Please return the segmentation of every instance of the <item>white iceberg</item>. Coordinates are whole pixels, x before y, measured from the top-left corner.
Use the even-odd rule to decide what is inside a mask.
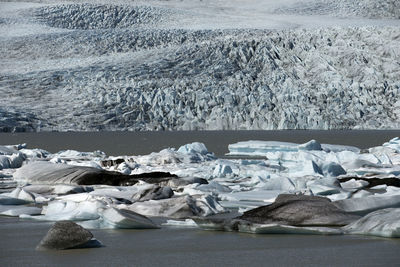
[[[40,215],[42,210],[42,209],[37,207],[23,206],[17,206],[9,209],[3,210],[5,211],[0,212],[0,215],[10,216],[17,217],[23,215]]]
[[[109,208],[99,209],[99,217],[97,220],[81,221],[77,223],[86,228],[93,229],[152,229],[159,228],[155,223],[148,218],[144,216],[129,210],[107,207]]]
[[[345,199],[334,202],[336,206],[348,212],[355,213],[355,214],[364,215],[379,209],[392,208],[396,208],[400,207],[400,193],[395,195],[376,195],[368,196],[360,198],[355,198]]]
[[[190,218],[194,216],[207,216],[223,212],[225,211],[223,207],[210,195],[204,196],[192,196],[187,195],[183,196],[160,200],[152,200],[141,202],[136,202],[130,205],[119,205],[119,207],[131,210],[143,215],[148,216],[158,216],[174,218]]]
[[[369,235],[385,237],[400,237],[400,208],[390,208],[386,209],[381,209],[370,213],[358,220],[342,228],[346,233],[355,234]]]

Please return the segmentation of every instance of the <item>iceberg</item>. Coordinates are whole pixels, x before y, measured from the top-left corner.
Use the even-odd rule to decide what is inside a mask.
[[[0,212],[0,215],[10,216],[17,217],[23,215],[31,215],[29,216],[36,215],[40,215],[42,210],[41,208],[28,206],[16,206],[18,207],[13,207],[4,211]]]
[[[354,198],[339,200],[333,203],[339,208],[352,213],[356,214],[363,215],[367,214],[376,210],[388,208],[396,208],[400,207],[400,194],[393,195],[388,195],[390,196],[382,195],[375,195],[367,196],[360,198]]]
[[[224,208],[210,195],[206,196],[192,196],[187,195],[183,196],[160,200],[152,200],[141,202],[136,202],[130,205],[120,205],[121,208],[128,209],[143,215],[150,216],[159,216],[180,219],[187,218],[191,218],[195,216],[207,216],[223,212]]]
[[[153,179],[158,181],[167,180],[176,176],[169,173],[158,172],[133,175],[126,175],[118,172],[104,171],[106,170],[91,167],[68,165],[69,164],[42,162],[31,162],[18,169],[14,174],[14,179],[21,183],[50,184],[61,184],[84,185],[104,184],[105,185],[123,185],[134,184],[141,180],[149,180]]]
[[[99,210],[99,218],[96,220],[81,221],[76,223],[86,228],[93,229],[155,229],[159,228],[155,223],[148,218],[144,216],[129,210],[124,209],[110,208],[107,208]]]
[[[381,209],[370,213],[356,221],[342,228],[346,233],[353,234],[369,235],[385,237],[400,237],[400,208],[390,208],[386,209]]]
[[[350,214],[339,208],[332,202],[328,199],[323,197],[300,195],[280,194],[275,200],[275,202],[270,205],[261,207],[247,211],[241,216],[238,219],[260,224],[280,223],[280,224],[296,226],[341,226],[346,225],[359,218],[359,216]]]

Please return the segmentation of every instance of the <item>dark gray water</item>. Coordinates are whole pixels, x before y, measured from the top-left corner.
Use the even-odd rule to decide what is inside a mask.
[[[395,137],[400,136],[400,130],[371,130],[365,131],[343,130],[328,131],[312,130],[288,130],[284,131],[193,131],[171,132],[52,132],[30,133],[0,133],[0,145],[10,144],[27,143],[29,148],[40,148],[45,149],[51,152],[56,152],[67,149],[73,149],[81,151],[87,151],[102,150],[108,155],[141,155],[159,151],[164,148],[173,147],[177,148],[182,145],[196,141],[205,143],[209,151],[214,152],[217,156],[221,156],[228,152],[228,145],[239,141],[256,140],[285,141],[290,142],[303,143],[313,139],[323,143],[350,145],[357,146],[361,148],[367,148],[379,145]]]
[[[375,238],[359,236],[324,236],[302,235],[259,235],[204,231],[193,229],[165,228],[157,230],[93,230],[93,235],[106,246],[101,248],[58,251],[35,251],[35,247],[50,227],[51,223],[23,221],[13,218],[0,218],[0,258],[1,266],[172,266],[398,266],[400,259],[400,239]]]

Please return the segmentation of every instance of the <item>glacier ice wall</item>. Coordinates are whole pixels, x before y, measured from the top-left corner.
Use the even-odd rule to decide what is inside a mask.
[[[0,131],[133,130],[190,130],[255,129],[357,129],[400,128],[400,84],[400,28],[396,26],[330,27],[271,30],[267,29],[205,29],[197,30],[165,26],[184,15],[183,11],[170,11],[166,8],[123,5],[68,4],[64,5],[42,5],[25,9],[11,21],[6,19],[0,23],[7,25],[18,25],[18,16],[24,16],[21,23],[42,27],[42,31],[0,38]]]
[[[400,19],[400,2],[396,0],[364,0],[360,1],[348,0],[308,0],[303,1],[299,0],[299,1],[284,7],[279,7],[274,11],[278,13],[299,14],[312,15],[316,14],[321,15],[331,15],[343,17],[354,16],[372,18],[379,18]]]

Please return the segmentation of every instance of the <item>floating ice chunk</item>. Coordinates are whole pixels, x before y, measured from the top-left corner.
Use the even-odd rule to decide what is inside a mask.
[[[257,189],[253,190],[240,192],[225,193],[221,193],[219,196],[222,200],[232,202],[239,202],[243,203],[242,207],[251,206],[251,207],[264,205],[267,203],[272,203],[275,199],[282,191],[278,190],[270,190]]]
[[[320,143],[315,140],[310,140],[309,142],[299,145],[298,146],[298,150],[322,150],[321,145]]]
[[[21,218],[28,218],[38,220],[54,221],[67,220],[75,221],[90,220],[99,219],[98,209],[105,206],[102,202],[98,201],[86,201],[77,203],[73,201],[52,201],[48,203],[48,206],[43,207],[42,216],[21,216]]]
[[[90,167],[99,169],[103,169],[102,168],[100,164],[94,161],[87,160],[83,161],[79,161],[71,160],[65,161],[61,160],[61,162],[66,164],[75,166]],[[55,163],[60,163],[60,162],[52,162]],[[59,159],[58,157],[57,159]]]
[[[91,159],[98,158],[102,159],[106,157],[105,153],[101,151],[87,152],[82,152],[74,150],[64,150],[66,151],[61,151],[57,153],[53,154],[53,156],[63,159]]]
[[[203,192],[209,192],[217,194],[220,193],[225,193],[233,191],[228,187],[223,185],[222,185],[217,182],[213,181],[212,181],[207,184],[204,184],[196,186],[196,190],[197,189]]]
[[[54,187],[50,185],[25,185],[27,186],[23,186],[23,189],[28,192],[32,193],[41,194],[52,194],[54,190]]]
[[[356,189],[361,189],[369,185],[369,182],[368,182],[364,180],[358,180],[352,179],[345,182],[341,183],[340,184],[342,188],[347,190]]]
[[[162,224],[162,225],[167,226],[183,227],[196,228],[198,227],[196,223],[196,222],[191,219],[188,219],[184,220],[167,220],[167,222]]]
[[[23,162],[26,158],[24,154],[23,154],[18,151],[12,154],[8,154],[7,152],[9,152],[8,148],[7,148],[3,146],[3,148],[4,149],[0,150],[0,170],[3,169],[14,168],[18,168],[22,166]],[[15,150],[10,150],[13,151]],[[0,147],[1,149],[1,145]]]
[[[25,200],[12,197],[9,197],[3,194],[1,194],[0,197],[0,205],[22,205],[30,203],[30,202]]]
[[[341,165],[335,162],[325,162],[321,164],[321,169],[324,176],[333,177],[337,177],[337,176],[346,174],[346,172],[342,167]]]
[[[381,146],[386,147],[387,147],[392,149],[396,151],[398,153],[400,153],[400,138],[398,137],[391,139],[390,141],[385,143]]]
[[[148,218],[144,216],[129,210],[120,209],[112,208],[108,208],[101,210],[100,215],[100,219],[99,219],[101,227],[99,228],[126,229],[149,229],[158,228],[158,226]]]
[[[375,190],[386,190],[387,189],[387,185],[385,184],[381,184],[383,185],[379,185],[371,187],[370,189]]]
[[[323,173],[321,169],[316,162],[312,161],[307,161],[303,163],[304,168],[303,171],[306,174],[318,174],[322,175]]]
[[[193,142],[195,143],[188,144],[181,146],[178,150],[178,152],[186,154],[196,153],[205,155],[209,153],[206,147],[203,143],[197,142]]]
[[[243,141],[233,144],[229,144],[228,147],[229,151],[228,155],[237,155],[260,156],[265,156],[266,153],[269,152],[286,151],[285,152],[291,151],[295,152],[298,151],[298,144],[294,143],[287,142],[269,141]]]
[[[171,188],[167,186],[165,187],[161,187],[157,185],[145,183],[146,182],[140,182],[134,186],[126,187],[109,187],[97,188],[89,194],[92,196],[103,196],[120,200],[123,199],[129,202],[142,201],[150,200],[151,199],[155,200],[168,198],[173,196],[173,192]]]
[[[348,151],[356,153],[359,153],[360,151],[360,149],[356,147],[352,146],[337,145],[329,144],[321,144],[321,147],[323,151],[328,152],[333,152],[335,153],[344,151]]]
[[[110,185],[128,185],[137,183],[140,180],[150,179],[162,181],[167,180],[176,176],[169,173],[160,172],[148,173],[133,175],[126,175],[116,172],[105,171],[105,170],[89,167],[74,166],[66,164],[55,164],[47,162],[31,162],[18,169],[14,174],[14,179],[19,182],[26,182],[38,184],[64,184],[87,185],[101,184]]]
[[[11,192],[9,193],[4,193],[3,195],[8,197],[13,198],[19,199],[28,202],[35,202],[35,198],[33,194],[29,192],[28,192],[23,189],[19,187],[15,189]]]
[[[325,196],[330,199],[332,201],[336,201],[344,199],[347,199],[351,197],[351,192],[341,192],[339,193],[328,195]]]
[[[130,167],[127,163],[124,162],[120,164],[117,167],[117,171],[121,173],[129,175],[130,174],[131,174],[132,169]]]
[[[192,162],[202,161],[215,159],[215,158],[214,154],[208,151],[206,147],[203,143],[195,142],[194,143],[188,144],[185,145],[180,147],[177,151],[179,153],[185,154],[189,155]]]
[[[241,216],[236,219],[238,219],[260,224],[265,224],[276,223],[297,226],[343,226],[359,218],[358,216],[350,214],[337,207],[328,199],[323,197],[300,195],[295,195],[281,194],[276,198],[275,202],[270,205],[257,208],[246,212]]]
[[[288,192],[286,193],[292,192],[296,190],[296,186],[291,178],[275,176],[275,177],[270,178],[261,188],[267,190],[277,190],[283,192]]]
[[[137,163],[143,165],[151,166],[152,165],[158,165],[175,164],[183,162],[185,162],[185,156],[187,156],[187,155],[178,154],[175,150],[171,149],[164,149],[157,153],[151,153],[148,155],[133,157],[132,159]],[[190,157],[189,155],[188,158],[187,162],[190,162]]]
[[[0,169],[3,169],[10,168],[10,166],[9,157],[2,155],[0,155]]]
[[[81,193],[91,191],[93,190],[93,188],[88,186],[83,186],[65,185],[56,185],[54,186],[53,187],[53,193],[59,195],[73,194],[77,193]]]
[[[22,206],[18,206],[4,211],[0,213],[1,215],[10,216],[30,215],[40,215],[42,210],[41,208],[35,207],[29,207],[25,206],[21,207]]]
[[[128,209],[147,216],[158,216],[176,218],[189,218],[195,216],[206,216],[225,211],[212,196],[189,196],[184,196],[161,200],[152,200],[141,202],[137,202],[125,207]]]
[[[213,173],[213,177],[224,177],[231,176],[233,173],[233,171],[230,165],[221,164],[217,164],[214,169]]]
[[[364,167],[352,170],[351,172],[357,175],[363,176],[364,175],[372,175],[370,174],[376,175],[395,176],[399,176],[400,174],[400,166],[388,166],[390,167],[377,165],[374,167],[373,168],[371,164],[369,167]]]
[[[356,214],[364,215],[371,212],[379,209],[390,208],[395,208],[400,207],[400,194],[392,195],[387,196],[383,195],[376,195],[360,198],[354,198],[341,200],[334,202],[336,206],[348,212]]]
[[[1,146],[0,144],[0,155],[7,155],[18,154],[19,152],[15,147],[11,146]]]
[[[50,152],[47,151],[42,149],[27,149],[23,148],[25,149],[18,150],[22,153],[28,158],[45,158],[50,155]]]
[[[337,194],[341,192],[341,190],[340,183],[334,178],[324,178],[320,179],[307,182],[307,188],[310,189],[313,195],[319,195],[324,196],[328,195]]]
[[[301,161],[297,164],[291,165],[293,166],[288,166],[288,174],[292,177],[301,177],[309,175],[322,177],[323,173],[321,169],[317,163],[315,161],[311,160],[303,160],[305,161]]]
[[[385,195],[400,195],[400,188],[396,186],[387,186]]]
[[[352,195],[351,198],[363,198],[374,195],[374,194],[368,191],[364,190],[361,190],[357,192]]]
[[[82,193],[71,194],[59,196],[58,195],[57,200],[69,201],[78,202],[80,202],[89,201],[93,199],[92,194],[91,194],[88,192],[84,192]]]
[[[277,224],[257,224],[239,223],[238,226],[238,231],[241,232],[259,234],[310,234],[315,235],[313,234],[320,235],[339,235],[344,233],[339,229],[324,227],[299,227],[287,225]]]
[[[309,141],[309,142],[302,144],[293,143],[289,142],[269,141],[244,141],[229,145],[228,147],[229,151],[228,155],[236,155],[259,156],[265,156],[269,153],[284,152],[312,151],[321,151],[322,149],[321,144],[314,140]]]
[[[117,175],[106,172],[95,168],[87,167],[74,166],[65,164],[56,164],[45,162],[31,162],[16,171],[14,175],[14,179],[20,182],[26,182],[40,184],[87,184],[91,182],[95,182],[97,180],[101,181],[102,177],[104,178],[103,174],[107,176],[108,174],[108,179],[112,179],[111,175],[117,179],[118,179]]]
[[[390,208],[378,210],[368,214],[360,219],[342,228],[348,233],[353,234],[371,235],[375,236],[388,237],[400,237],[400,208]]]

